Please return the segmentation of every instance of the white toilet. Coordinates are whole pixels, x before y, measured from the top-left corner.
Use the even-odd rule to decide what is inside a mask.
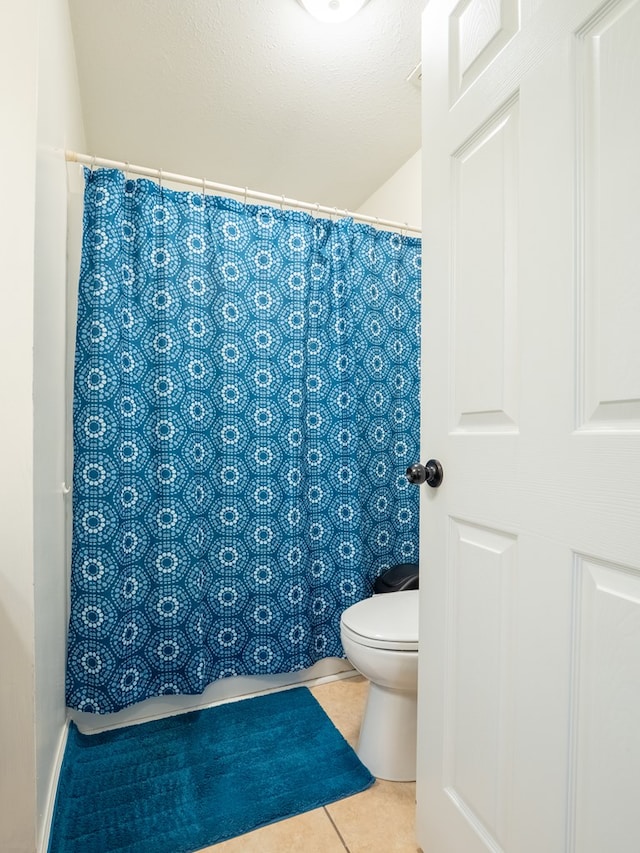
[[[354,604],[343,612],[341,619],[341,639],[346,656],[356,670],[370,681],[369,692],[357,749],[357,755],[375,777],[393,781],[413,781],[416,777],[417,680],[418,658],[418,589],[377,595]]]

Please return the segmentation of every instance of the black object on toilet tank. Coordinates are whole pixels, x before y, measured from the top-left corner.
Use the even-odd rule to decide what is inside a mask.
[[[374,586],[374,594],[419,589],[419,564],[415,563],[405,563],[395,565],[384,572],[376,579]]]

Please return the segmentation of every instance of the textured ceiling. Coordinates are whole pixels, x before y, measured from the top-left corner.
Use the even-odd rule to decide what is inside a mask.
[[[340,25],[317,23],[293,0],[70,0],[86,131],[88,153],[324,204],[355,209],[420,147],[420,92],[405,79],[420,60],[420,23],[425,0],[371,0],[353,20]]]

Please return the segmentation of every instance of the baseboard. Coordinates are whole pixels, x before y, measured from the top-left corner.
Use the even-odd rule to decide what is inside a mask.
[[[50,832],[51,828],[60,773],[64,756],[67,740],[70,721],[68,715],[59,738],[54,761],[44,813],[42,817],[42,823],[39,842],[37,848],[38,853],[47,853],[49,845]]]

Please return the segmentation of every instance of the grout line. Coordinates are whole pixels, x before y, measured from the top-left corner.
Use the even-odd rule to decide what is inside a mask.
[[[345,841],[336,824],[329,812],[326,806],[323,806],[323,809],[325,812],[335,830],[347,853],[351,853],[348,846]]]

